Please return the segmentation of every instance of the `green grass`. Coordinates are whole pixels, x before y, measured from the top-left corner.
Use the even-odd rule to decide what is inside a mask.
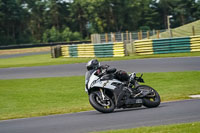
[[[143,83],[153,87],[158,91],[161,96],[162,101],[168,101],[177,100],[188,99],[188,96],[194,94],[200,94],[200,71],[189,71],[185,72],[170,72],[152,73],[145,73],[143,77],[146,83]]]
[[[200,129],[200,122],[194,122],[190,123],[178,124],[164,125],[160,126],[144,127],[130,129],[114,130],[98,132],[99,133],[199,133]]]
[[[5,119],[25,117],[39,116],[52,114],[56,114],[74,112],[88,110],[92,109],[91,108],[88,103],[87,95],[84,91],[84,79],[83,75],[78,77],[70,77],[50,78],[46,78],[24,79],[4,80],[0,80],[0,85],[1,83],[0,90],[0,119]]]
[[[13,58],[0,59],[0,68],[17,67],[27,67],[36,66],[53,65],[67,64],[80,63],[85,63],[92,59],[93,58],[66,58],[62,57],[58,58],[51,58],[49,54],[46,54],[42,55],[36,55],[28,56]],[[200,56],[200,52],[194,52],[190,53],[183,53],[165,54],[146,55],[133,55],[122,57],[98,58],[96,58],[100,60],[98,61],[105,61],[124,60],[136,59],[151,58],[155,58],[174,57],[181,57],[196,56]]]
[[[84,76],[75,76],[73,77],[62,77],[46,78],[24,79],[0,80],[0,119],[7,119],[28,117],[39,116],[54,114],[60,114],[90,110],[94,109],[89,105],[88,96],[84,90]],[[168,101],[175,100],[188,99],[188,96],[192,94],[200,94],[200,71],[195,71],[191,72],[180,72],[158,73],[145,73],[144,76],[145,84],[149,85],[153,87],[158,91],[161,96],[162,101]]]

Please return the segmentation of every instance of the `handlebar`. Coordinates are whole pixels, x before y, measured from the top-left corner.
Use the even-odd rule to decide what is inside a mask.
[[[142,74],[138,77],[137,77],[135,72],[133,73],[131,73],[130,76],[130,81],[135,80],[139,82],[145,83],[144,82],[144,81],[142,77],[143,75],[143,73],[140,73]]]

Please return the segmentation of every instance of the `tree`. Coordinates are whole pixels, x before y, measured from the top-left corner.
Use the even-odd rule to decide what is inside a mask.
[[[61,30],[65,29],[64,28],[69,26],[70,24],[70,16],[69,7],[69,3],[65,2],[66,1],[56,0],[49,0],[49,2],[48,0],[46,4],[45,17],[45,23],[47,27],[47,28],[56,27],[56,29]]]
[[[10,44],[27,42],[27,38],[22,37],[25,36],[28,34],[28,30],[26,30],[27,22],[29,18],[29,15],[27,11],[15,0],[0,0],[0,44]]]
[[[88,0],[83,1],[81,0],[74,0],[74,1],[71,5],[70,9],[71,15],[70,14],[73,25],[72,27],[73,31],[77,30],[81,33],[83,37],[86,37],[87,35],[86,25],[89,20],[88,19],[88,12],[87,7],[89,6],[90,2],[88,2]]]
[[[186,24],[187,23],[191,22],[195,20],[194,15],[194,13],[196,9],[196,4],[195,0],[186,0],[188,1],[180,0],[176,0],[174,3],[173,13],[171,14],[175,17],[173,18],[176,18],[173,24],[174,28],[175,27]]]
[[[68,1],[64,0],[0,0],[0,45],[5,44],[17,44],[24,43],[66,41],[88,38],[93,33],[118,32],[123,32],[127,30],[132,31],[155,29],[167,29],[167,16],[172,15],[171,27],[176,27],[200,19],[200,0],[126,0],[72,0]]]
[[[54,27],[50,28],[52,29],[48,29],[44,32],[43,37],[43,42],[59,42],[61,39],[61,35],[59,31]]]
[[[27,2],[30,14],[31,14],[30,22],[29,23],[29,27],[28,27],[30,30],[32,34],[33,41],[36,42],[41,42],[43,33],[45,30],[45,17],[44,13],[46,9],[46,1],[38,0],[27,0]]]
[[[170,15],[171,15],[171,11],[173,8],[172,3],[175,3],[173,2],[177,0],[172,1],[170,0],[161,0],[159,1],[157,7],[158,5],[158,12],[159,12],[162,19],[162,20],[163,21],[159,22],[163,24],[161,28],[163,29],[167,29],[168,25],[167,24],[167,16]]]
[[[66,27],[63,31],[60,32],[60,31],[56,29],[57,28],[53,26],[51,29],[48,29],[44,32],[43,37],[43,42],[57,42],[68,41],[66,42],[78,40],[82,39],[82,37],[79,32],[73,32],[68,28],[70,27]]]

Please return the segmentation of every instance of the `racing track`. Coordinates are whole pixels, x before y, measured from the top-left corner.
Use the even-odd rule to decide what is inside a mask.
[[[98,113],[97,111],[93,111],[70,114],[56,115],[40,117],[21,119],[10,120],[0,121],[0,133],[82,133],[91,131],[95,131],[113,129],[131,128],[145,126],[159,125],[163,124],[180,123],[191,122],[196,121],[200,121],[200,98],[195,100],[189,100],[173,102],[163,103],[157,108],[141,108],[125,110],[118,110],[114,113],[106,114]],[[104,62],[101,64],[107,64],[113,67],[120,69],[126,70],[129,72],[135,71],[136,72],[160,72],[179,71],[183,71],[200,70],[200,57],[186,57],[182,58],[174,58],[152,59],[143,59],[123,61],[118,61]],[[0,79],[24,78],[45,77],[67,76],[78,75],[82,75],[86,72],[85,66],[85,62],[80,64],[61,65],[53,66],[32,67],[18,68],[10,68],[0,69]]]
[[[105,114],[99,113],[95,111],[84,112],[71,114],[56,115],[41,117],[22,119],[0,121],[0,133],[84,133],[94,131],[114,129],[132,128],[144,126],[149,126],[165,124],[180,123],[191,122],[196,121],[200,121],[200,99],[198,100],[189,100],[173,102],[163,103],[157,108],[140,108],[125,110],[118,110],[113,113]]]
[[[119,61],[101,62],[101,64],[107,64],[118,69],[126,70],[128,72],[162,72],[179,71],[183,71],[200,70],[200,57],[180,57],[178,58],[169,58],[149,59],[145,59],[129,60]],[[86,63],[80,63],[78,64],[73,64],[59,65],[47,66],[31,67],[11,68],[4,68],[0,69],[0,79],[9,79],[26,78],[47,77],[52,77],[71,76],[84,75],[86,71],[86,66],[85,68]]]

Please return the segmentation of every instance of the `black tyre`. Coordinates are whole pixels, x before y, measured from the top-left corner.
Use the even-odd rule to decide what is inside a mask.
[[[141,91],[146,91],[144,90],[149,91],[150,89],[151,93],[144,97],[143,100],[143,105],[149,108],[151,108],[159,106],[161,101],[160,98],[160,97],[157,91],[151,87],[146,85],[142,85],[138,86],[138,89]]]
[[[97,92],[92,92],[89,96],[89,101],[90,103],[93,107],[94,108],[98,111],[104,113],[110,113],[114,111],[115,106],[112,100],[113,99],[110,99],[106,94],[105,96],[105,100],[102,100],[100,91],[95,91]]]

